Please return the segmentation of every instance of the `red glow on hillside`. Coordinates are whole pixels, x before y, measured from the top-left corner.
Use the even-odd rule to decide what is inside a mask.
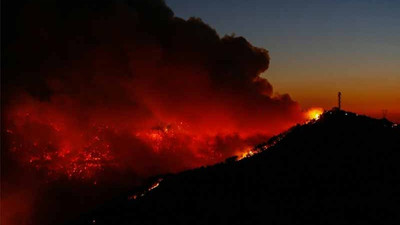
[[[2,66],[2,136],[2,143],[8,158],[4,159],[9,168],[4,174],[5,179],[22,179],[2,192],[11,197],[19,190],[24,191],[35,184],[43,188],[53,181],[63,180],[85,182],[101,187],[101,179],[124,184],[153,175],[179,171],[220,162],[231,156],[247,154],[249,149],[299,122],[305,120],[300,107],[288,94],[275,95],[271,84],[260,75],[268,69],[270,60],[267,50],[253,46],[243,37],[228,36],[220,37],[216,31],[196,17],[185,20],[176,17],[163,1],[131,1],[127,2],[99,1],[58,1],[52,5],[44,0],[26,3],[17,1],[7,28],[12,28],[4,53],[7,57]],[[26,213],[13,213],[11,217],[17,220]],[[28,182],[25,178],[34,175],[41,177]],[[47,214],[50,203],[39,208]]]
[[[17,155],[20,162],[40,170],[46,170],[50,177],[65,175],[69,177],[92,178],[106,169],[116,170],[127,169],[146,176],[153,174],[178,171],[203,165],[213,164],[233,155],[241,155],[254,145],[266,140],[272,135],[288,128],[293,123],[282,121],[274,122],[267,116],[254,114],[247,117],[232,117],[223,109],[219,111],[202,109],[197,105],[193,105],[195,111],[203,115],[195,120],[189,120],[185,115],[171,108],[167,115],[162,115],[163,108],[157,109],[140,119],[136,117],[122,114],[138,114],[134,109],[129,112],[118,110],[111,113],[105,113],[103,107],[86,107],[76,100],[57,102],[41,102],[23,94],[17,103],[8,108],[6,121],[7,137],[10,151]],[[155,120],[153,114],[161,114],[166,120]],[[260,124],[252,124],[252,120],[258,120]],[[185,103],[188,112],[191,103]],[[175,117],[177,120],[168,120],[167,117]]]

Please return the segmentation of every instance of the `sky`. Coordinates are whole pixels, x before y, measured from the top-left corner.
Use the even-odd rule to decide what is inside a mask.
[[[255,46],[264,48],[268,50],[271,58],[270,67],[263,75],[273,85],[275,93],[287,93],[305,109],[316,106],[328,109],[336,105],[338,91],[342,92],[342,105],[344,109],[373,116],[382,117],[382,110],[387,110],[387,118],[400,122],[400,1],[389,1],[385,0],[375,1],[367,0],[339,1],[335,0],[307,1],[235,0],[225,1],[204,0],[202,1],[166,0],[167,5],[173,10],[176,16],[186,19],[193,17],[198,17],[215,29],[220,36],[233,33],[237,36],[242,36]]]

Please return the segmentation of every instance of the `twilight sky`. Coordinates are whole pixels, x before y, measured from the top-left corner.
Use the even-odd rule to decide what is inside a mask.
[[[275,92],[282,93],[288,93],[305,108],[319,106],[329,109],[336,104],[336,95],[339,90],[343,92],[343,105],[344,109],[376,116],[382,116],[382,109],[388,110],[388,117],[393,120],[400,121],[400,1],[376,0],[355,0],[351,1],[325,0],[320,1],[256,0],[222,0],[218,1],[212,0],[195,1],[177,0],[166,0],[168,6],[175,12],[176,16],[186,19],[193,16],[198,17],[216,29],[221,36],[234,33],[238,36],[243,36],[254,45],[270,50],[271,64],[264,76],[272,83]]]

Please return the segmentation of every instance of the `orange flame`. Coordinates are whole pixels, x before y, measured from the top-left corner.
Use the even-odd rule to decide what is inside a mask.
[[[307,111],[306,115],[309,121],[310,120],[318,120],[324,111],[322,108],[314,107],[316,108],[312,108]]]

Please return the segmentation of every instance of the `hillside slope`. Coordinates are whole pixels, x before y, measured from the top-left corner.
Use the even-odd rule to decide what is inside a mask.
[[[236,162],[232,160],[206,168],[201,168],[167,176],[155,188],[141,196],[134,196],[129,199],[118,199],[106,206],[101,207],[96,211],[82,217],[79,223],[86,224],[236,224],[395,224],[399,216],[400,164],[400,127],[386,120],[379,120],[357,115],[349,112],[333,110],[324,113],[318,121],[296,126],[289,130],[277,144],[256,155]]]

